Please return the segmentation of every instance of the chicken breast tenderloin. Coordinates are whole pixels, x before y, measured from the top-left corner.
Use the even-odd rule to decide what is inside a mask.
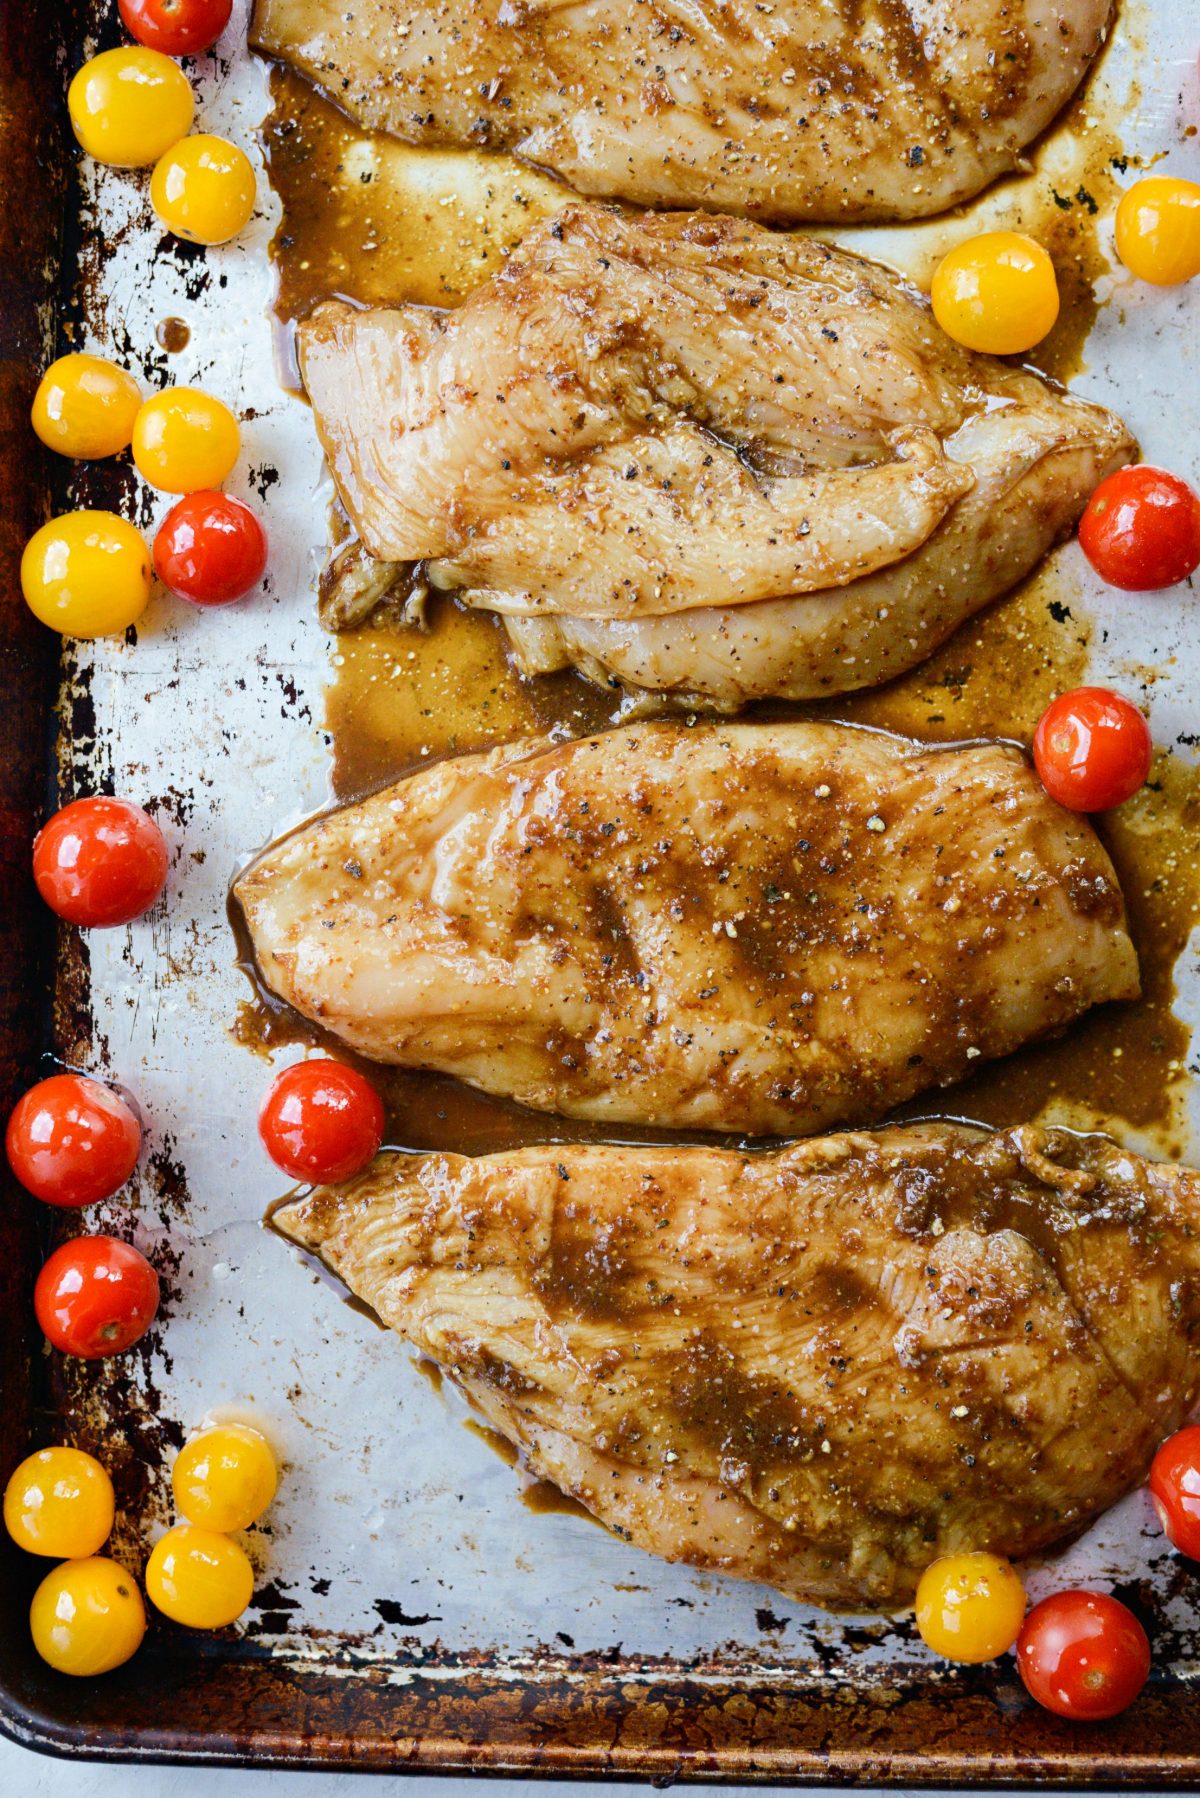
[[[560,174],[580,192],[656,205],[700,206],[781,221],[901,219],[943,211],[1019,165],[1022,150],[1048,125],[1078,85],[1105,38],[1113,0],[883,0],[869,7],[855,0],[656,0],[654,5],[613,0],[258,0],[250,41],[308,75],[359,123],[422,146],[460,146],[509,151]]]
[[[577,205],[532,231],[510,263],[451,314],[411,306],[361,311],[338,301],[321,306],[299,329],[299,357],[319,433],[342,500],[370,557],[387,564],[422,564],[429,582],[504,616],[519,659],[529,673],[574,663],[596,678],[707,698],[726,708],[766,694],[801,699],[870,685],[917,663],[965,617],[1020,579],[1073,525],[1093,486],[1134,447],[1121,421],[1027,372],[959,348],[936,327],[925,300],[890,270],[806,237],[780,235],[734,220],[682,214],[630,218],[610,208]]]
[[[988,1136],[947,1125],[812,1140],[764,1155],[702,1148],[552,1145],[485,1157],[383,1155],[358,1181],[290,1201],[272,1217],[277,1230],[322,1258],[377,1315],[452,1376],[537,1475],[551,1480],[640,1547],[674,1560],[770,1583],[796,1599],[828,1606],[893,1607],[910,1598],[922,1570],[939,1554],[986,1549],[1017,1558],[1071,1535],[1141,1480],[1158,1442],[1183,1422],[1200,1386],[1200,1174],[1145,1162],[1105,1139],[1022,1127]]]
[[[551,746],[522,744],[444,761],[307,825],[265,852],[235,884],[265,982],[292,1005],[374,1060],[440,1070],[538,1109],[605,1121],[785,1135],[875,1119],[913,1094],[957,1080],[976,1062],[1064,1026],[1095,1002],[1137,996],[1139,976],[1114,870],[1088,822],[1052,803],[1019,750],[996,742],[942,749],[851,727],[807,722],[694,726],[660,722]]]

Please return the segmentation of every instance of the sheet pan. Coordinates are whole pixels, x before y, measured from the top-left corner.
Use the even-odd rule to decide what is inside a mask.
[[[33,1569],[6,1550],[0,1626],[0,1725],[27,1743],[69,1753],[282,1764],[844,1782],[1192,1786],[1200,1781],[1200,1581],[1164,1550],[1141,1492],[1029,1578],[1033,1595],[1068,1582],[1103,1582],[1148,1615],[1157,1641],[1154,1683],[1135,1711],[1090,1733],[1057,1722],[1026,1704],[1012,1665],[955,1673],[930,1665],[907,1620],[832,1619],[763,1590],[658,1563],[577,1516],[532,1511],[519,1501],[513,1473],[391,1339],[341,1303],[259,1223],[281,1183],[257,1144],[253,1117],[269,1069],[228,1031],[246,992],[226,918],[226,885],[241,856],[328,800],[329,746],[322,701],[338,648],[316,625],[312,591],[326,543],[327,484],[306,407],[278,385],[268,313],[277,202],[263,179],[255,221],[237,243],[204,253],[165,239],[149,211],[144,180],[78,165],[63,126],[64,70],[119,36],[84,7],[7,4],[1,13],[5,192],[0,262],[4,455],[0,462],[4,580],[0,1076],[6,1108],[44,1051],[129,1087],[147,1115],[149,1148],[135,1196],[93,1216],[151,1251],[170,1290],[165,1322],[138,1356],[67,1376],[39,1351],[28,1300],[47,1225],[8,1183],[1,1223],[2,1476],[32,1439],[99,1442],[126,1501],[118,1547],[137,1558],[166,1519],[171,1451],[205,1416],[246,1416],[267,1430],[285,1463],[279,1497],[251,1545],[260,1573],[254,1607],[236,1632],[205,1639],[157,1623],[142,1654],[122,1673],[88,1685],[57,1679],[33,1659],[22,1616]],[[165,508],[121,466],[70,475],[39,460],[24,418],[39,362],[52,344],[93,347],[128,363],[151,385],[190,380],[230,399],[243,421],[243,454],[230,488],[263,507],[273,546],[267,593],[215,620],[158,594],[130,642],[58,645],[24,613],[14,576],[21,541],[49,505],[117,503],[148,530]],[[28,840],[51,797],[113,789],[151,802],[173,851],[168,903],[126,930],[51,938],[28,886]],[[1195,292],[1134,289],[1105,273],[1080,385],[1130,418],[1148,457],[1200,476],[1200,373]],[[1097,119],[1119,112],[1126,151],[1200,179],[1198,26],[1189,0],[1131,3],[1093,92]],[[1188,594],[1138,609],[1093,583],[1074,546],[1059,553],[1093,629],[1090,674],[1148,694],[1156,738],[1195,758],[1200,631]],[[216,54],[195,64],[202,125],[250,144],[267,105],[265,68],[245,52],[242,7]],[[1178,970],[1180,1016],[1200,1014],[1196,942]],[[914,244],[874,230],[841,238],[902,261]]]

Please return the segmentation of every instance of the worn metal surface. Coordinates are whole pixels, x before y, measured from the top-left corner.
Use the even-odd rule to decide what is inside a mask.
[[[257,1419],[284,1458],[280,1495],[249,1543],[261,1570],[254,1606],[240,1630],[204,1639],[157,1624],[145,1651],[121,1674],[85,1686],[56,1679],[32,1661],[16,1604],[4,1604],[3,1721],[24,1738],[85,1753],[120,1752],[376,1765],[919,1782],[1049,1780],[1159,1786],[1200,1783],[1200,1577],[1166,1553],[1141,1492],[1029,1579],[1033,1595],[1070,1581],[1104,1582],[1146,1614],[1157,1640],[1155,1687],[1128,1717],[1091,1734],[1055,1722],[1025,1702],[1011,1665],[956,1674],[930,1666],[907,1620],[831,1619],[761,1590],[659,1563],[574,1515],[537,1513],[520,1504],[514,1475],[388,1337],[343,1305],[258,1224],[280,1184],[256,1141],[254,1113],[269,1070],[227,1033],[245,989],[225,915],[226,884],[240,856],[326,800],[329,759],[321,702],[335,648],[316,626],[312,591],[326,538],[324,475],[306,407],[280,390],[273,370],[267,247],[279,213],[264,179],[255,221],[237,243],[204,253],[165,239],[150,214],[145,178],[85,165],[71,203],[59,330],[130,365],[151,386],[191,380],[227,398],[243,420],[243,452],[230,488],[264,507],[273,546],[267,591],[247,605],[210,615],[158,594],[128,642],[70,646],[64,660],[59,765],[62,794],[112,789],[150,804],[168,834],[173,864],[166,901],[129,929],[62,938],[56,1026],[57,1053],[130,1088],[147,1116],[149,1149],[133,1197],[90,1215],[153,1253],[169,1294],[163,1321],[136,1356],[71,1373],[45,1363],[36,1377],[37,1434],[99,1443],[125,1501],[118,1546],[136,1560],[168,1516],[170,1451],[208,1414]],[[1086,390],[1128,416],[1146,452],[1196,479],[1200,391],[1194,293],[1122,286],[1111,273],[1086,353]],[[1134,605],[1092,583],[1074,546],[1062,552],[1067,583],[1094,622],[1091,674],[1148,693],[1157,740],[1194,757],[1200,630],[1187,593]],[[1197,29],[1190,0],[1128,7],[1124,38],[1107,59],[1094,104],[1122,110],[1125,148],[1200,178]],[[9,744],[21,753],[3,809],[7,927],[25,927],[24,859],[35,784],[36,674],[10,650],[3,678]],[[243,52],[241,9],[217,54],[196,64],[200,124],[249,145],[267,104],[264,69]],[[36,356],[29,291],[4,289],[5,353],[18,364],[7,457],[29,473],[32,440],[19,416]],[[56,504],[118,502],[148,530],[167,507],[119,465],[58,485]],[[22,1446],[24,1298],[7,1319],[5,1468]],[[9,942],[0,998],[13,1050],[20,992],[36,993],[24,937]],[[48,38],[21,48],[41,86],[63,91]],[[28,1209],[15,1197],[3,1224],[28,1284],[32,1245],[18,1237]],[[843,237],[902,260],[913,244],[875,230]],[[4,597],[17,638],[45,660],[8,579]],[[8,565],[30,496],[5,492]],[[1192,955],[1180,972],[1180,1011],[1196,1017],[1200,1000]],[[41,264],[49,233],[25,242],[10,229],[2,250]],[[169,352],[158,341],[165,318],[185,320],[188,342]],[[18,147],[39,113],[35,86],[19,107]],[[24,188],[44,178],[25,163]]]

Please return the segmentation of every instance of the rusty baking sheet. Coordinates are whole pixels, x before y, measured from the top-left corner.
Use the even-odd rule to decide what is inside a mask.
[[[1193,1787],[1200,1783],[1200,1579],[1164,1549],[1140,1492],[1029,1576],[1032,1592],[1087,1579],[1115,1588],[1147,1620],[1156,1648],[1152,1686],[1124,1718],[1087,1731],[1056,1721],[1027,1702],[1011,1663],[960,1672],[930,1664],[907,1619],[831,1618],[759,1589],[653,1561],[519,1478],[443,1389],[259,1226],[279,1187],[252,1128],[268,1062],[302,1053],[304,1033],[252,1001],[225,913],[227,881],[242,857],[308,812],[430,755],[535,728],[591,729],[615,716],[615,701],[572,678],[522,683],[506,663],[494,623],[443,604],[427,636],[376,628],[331,641],[313,617],[329,493],[306,407],[287,388],[287,317],[323,290],[453,301],[559,190],[516,165],[408,153],[352,131],[315,97],[246,54],[244,7],[214,55],[193,65],[202,124],[270,154],[274,180],[242,240],[206,254],[163,238],[147,208],[144,178],[78,165],[64,122],[65,71],[120,37],[107,9],[37,0],[0,10],[4,191],[0,230],[0,551],[3,555],[0,1064],[6,1108],[46,1053],[128,1085],[150,1122],[134,1199],[93,1214],[152,1253],[168,1296],[161,1324],[130,1358],[71,1369],[42,1353],[28,1299],[51,1228],[8,1183],[0,1219],[0,1478],[32,1443],[68,1438],[100,1447],[123,1505],[116,1550],[137,1565],[165,1516],[171,1453],[206,1413],[256,1417],[285,1461],[279,1501],[248,1541],[260,1572],[254,1607],[235,1631],[196,1637],[155,1618],[144,1651],[119,1673],[91,1683],[58,1678],[32,1655],[23,1609],[39,1570],[5,1543],[0,1631],[0,1726],[28,1744],[74,1754],[261,1764],[829,1783]],[[954,1110],[997,1122],[1048,1114],[1117,1128],[1139,1148],[1194,1157],[1200,1147],[1195,1048],[1200,794],[1197,755],[1200,626],[1186,594],[1131,603],[1098,587],[1071,545],[1026,587],[962,629],[922,670],[835,713],[939,738],[1027,732],[1049,693],[1086,673],[1147,697],[1160,752],[1152,785],[1109,832],[1150,978],[1143,1004],[1096,1014],[1069,1038],[988,1070],[953,1096]],[[1112,207],[1141,159],[1200,177],[1197,29],[1190,0],[1130,0],[1098,74],[1022,175],[951,220],[839,235],[924,277],[946,239],[999,217],[1037,231],[1053,245],[1068,303],[1042,358],[1048,371],[1126,413],[1149,457],[1196,479],[1200,386],[1193,294],[1128,285],[1108,260]],[[243,454],[231,485],[267,513],[273,557],[265,596],[213,618],[158,596],[128,642],[57,646],[22,607],[14,574],[21,543],[50,505],[115,503],[148,529],[165,507],[121,464],[76,473],[38,458],[25,414],[41,362],[68,342],[113,353],[152,385],[192,380],[226,397],[243,419]],[[28,842],[51,804],[97,787],[144,799],[166,829],[174,862],[166,905],[126,931],[54,937],[28,886]],[[395,1140],[470,1148],[501,1143],[529,1124],[446,1083],[399,1075],[388,1087]],[[269,317],[278,272],[283,324]]]

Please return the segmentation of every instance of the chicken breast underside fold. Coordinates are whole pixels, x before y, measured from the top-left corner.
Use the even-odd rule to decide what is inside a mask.
[[[452,1155],[383,1156],[357,1181],[288,1202],[272,1220],[285,1236],[320,1256],[378,1316],[449,1373],[538,1476],[550,1479],[636,1545],[672,1559],[772,1584],[798,1600],[829,1606],[892,1608],[910,1598],[920,1573],[937,1555],[984,1549],[1019,1558],[1070,1536],[1142,1479],[1156,1444],[1184,1421],[1200,1380],[1200,1174],[1145,1162],[1104,1139],[1021,1127],[990,1136],[953,1126],[925,1126],[813,1140],[774,1153],[738,1154],[709,1148],[545,1146],[471,1160]]]
[[[954,1081],[986,1058],[1063,1027],[1095,1002],[1137,996],[1138,968],[1113,867],[1088,822],[1051,802],[1019,749],[995,742],[933,749],[876,731],[812,722],[728,725],[657,722],[554,745],[524,743],[443,761],[305,826],[260,855],[235,885],[264,980],[289,1003],[374,1060],[440,1070],[538,1109],[605,1121],[783,1135],[875,1119],[918,1092]]]
[[[559,174],[582,193],[665,206],[700,206],[784,222],[905,219],[943,211],[1009,171],[1075,91],[1106,36],[1113,0],[878,0],[868,7],[856,0],[659,0],[653,5],[604,0],[258,0],[250,41],[308,76],[359,123],[416,144],[508,151]]]
[[[890,270],[812,239],[704,214],[629,215],[580,203],[533,229],[511,261],[453,312],[324,304],[299,326],[299,360],[330,470],[367,556],[500,614],[527,673],[574,664],[595,678],[737,706],[759,696],[804,698],[873,685],[919,663],[965,617],[1014,584],[1072,527],[1097,480],[1133,452],[1122,421],[1025,370],[959,348],[935,325],[926,300]],[[356,581],[369,598],[388,582]]]

